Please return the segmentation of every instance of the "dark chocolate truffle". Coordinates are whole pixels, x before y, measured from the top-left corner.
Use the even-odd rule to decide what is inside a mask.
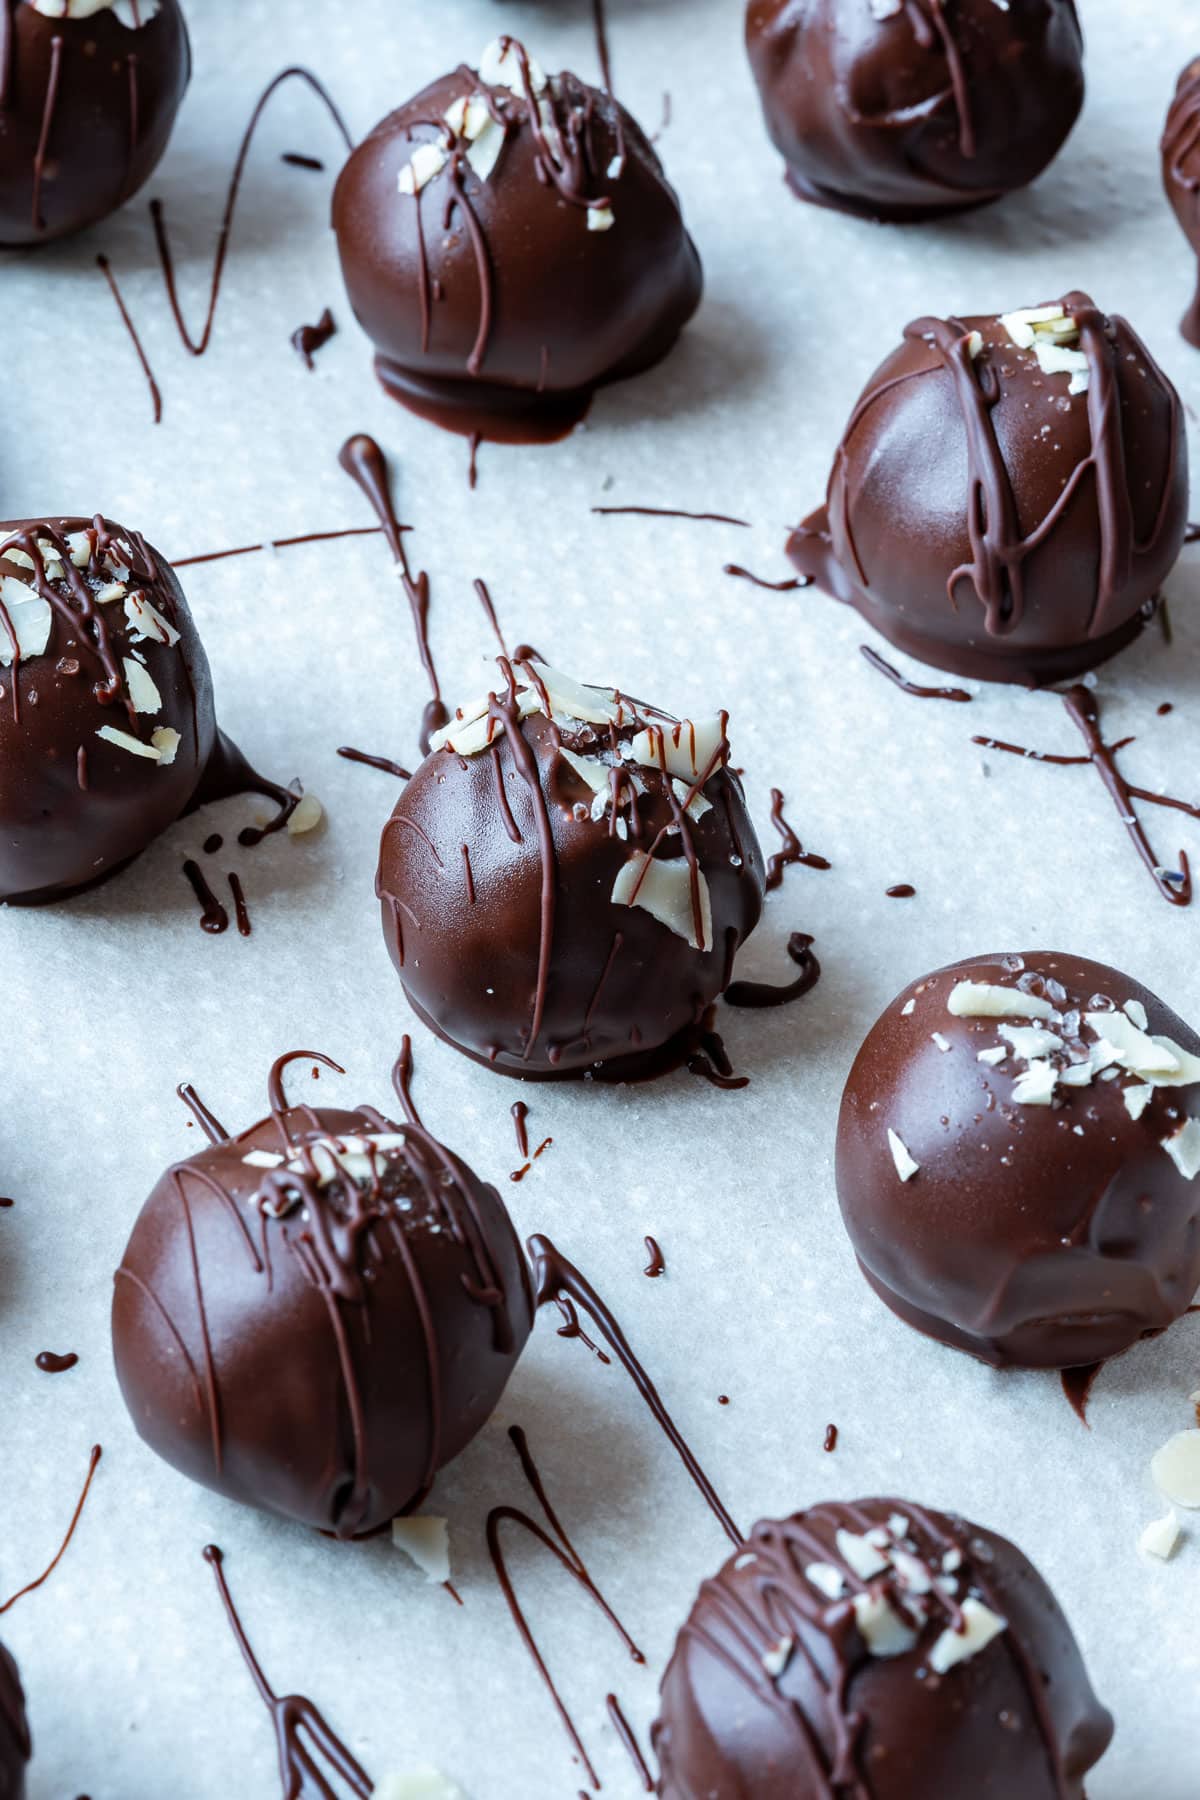
[[[922,318],[907,326],[902,345],[877,369],[857,403],[834,459],[826,504],[793,533],[787,549],[797,567],[837,599],[846,601],[899,649],[960,676],[1033,684],[1077,676],[1119,651],[1137,635],[1182,547],[1187,527],[1188,461],[1182,406],[1174,388],[1124,319],[1106,317],[1080,292],[1059,302],[998,317]]]
[[[382,121],[350,158],[337,183],[332,213],[348,294],[357,317],[376,348],[376,369],[387,392],[414,411],[448,428],[501,441],[548,441],[563,435],[584,415],[598,386],[644,371],[665,356],[700,303],[702,280],[699,259],[656,153],[635,121],[608,96],[566,73],[548,79],[517,42],[502,37],[485,51],[477,74],[464,64]]]
[[[836,1180],[843,1217],[864,1275],[888,1306],[916,1329],[998,1366],[1072,1368],[1110,1357],[1183,1315],[1200,1281],[1200,1037],[1151,992],[1112,967],[1047,951],[965,960],[909,985],[873,1026],[853,1066],[843,1097],[837,1137]]]
[[[1162,149],[1164,183],[1169,200],[1196,256],[1200,260],[1200,58],[1196,58],[1182,73],[1168,118]],[[1200,349],[1200,273],[1198,269],[1196,295],[1182,322],[1181,329],[1188,342]]]
[[[746,21],[747,45],[770,137],[787,165],[788,184],[803,199],[870,217],[904,223],[982,205],[1034,180],[1057,155],[1079,116],[1084,96],[1083,43],[1074,0],[869,0],[750,0]]]
[[[16,1663],[6,1648],[0,1644],[0,1800],[24,1800],[26,1789],[25,1771],[32,1754],[32,1744],[26,1715],[25,1698]]]
[[[1112,1719],[1096,1699],[1067,1619],[1036,1569],[1012,1542],[977,1525],[892,1498],[818,1506],[784,1521],[759,1523],[745,1547],[702,1587],[663,1680],[661,1714],[653,1735],[662,1773],[658,1793],[668,1800],[974,1800],[1083,1800],[1083,1781],[1112,1740]]]
[[[367,1534],[422,1503],[438,1471],[474,1437],[497,1405],[531,1329],[533,1301],[527,1268],[512,1224],[496,1192],[415,1124],[395,1126],[371,1109],[286,1108],[274,1081],[271,1116],[231,1140],[216,1143],[167,1171],[140,1212],[115,1281],[112,1324],[117,1376],[133,1421],[150,1448],[191,1478],[232,1498],[347,1538]]]
[[[0,0],[0,246],[28,246],[76,232],[103,219],[124,203],[149,179],[165,149],[192,71],[189,40],[178,0]]]
[[[729,767],[725,714],[705,724],[682,723],[607,688],[585,687],[538,662],[501,663],[507,687],[459,711],[404,790],[382,836],[378,882],[385,937],[411,1006],[438,1034],[472,1057],[511,1075],[538,1078],[581,1074],[604,1063],[612,1075],[643,1072],[670,1059],[666,1046],[687,1040],[729,981],[735,952],[761,917],[764,863],[737,775]]]
[[[139,853],[186,809],[217,743],[209,666],[180,587],[169,565],[138,533],[98,517],[0,523],[0,900],[50,900],[104,878]]]

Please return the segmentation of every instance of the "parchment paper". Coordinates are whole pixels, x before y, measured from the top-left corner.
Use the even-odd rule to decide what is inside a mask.
[[[749,1089],[721,1095],[683,1073],[648,1089],[565,1085],[527,1090],[534,1138],[555,1141],[520,1187],[509,1108],[519,1092],[416,1030],[417,1092],[430,1125],[506,1193],[521,1231],[548,1229],[612,1303],[739,1523],[832,1496],[892,1491],[968,1513],[1019,1540],[1058,1589],[1119,1730],[1089,1788],[1094,1800],[1193,1800],[1200,1785],[1200,1524],[1169,1567],[1139,1560],[1137,1533],[1161,1508],[1145,1469],[1200,1384],[1200,1318],[1114,1363],[1099,1380],[1085,1432],[1050,1375],[998,1376],[907,1331],[866,1290],[839,1224],[830,1170],[837,1098],[854,1050],[879,1009],[911,975],[974,951],[1060,947],[1123,964],[1193,1020],[1200,1016],[1199,916],[1157,898],[1094,774],[980,753],[972,732],[1076,751],[1058,700],[995,688],[967,708],[906,699],[864,665],[856,618],[815,593],[768,595],[722,575],[727,560],[782,577],[784,529],[821,498],[833,445],[862,381],[918,313],[1015,308],[1080,285],[1132,318],[1193,406],[1200,400],[1200,359],[1175,333],[1194,271],[1158,188],[1157,137],[1178,70],[1200,42],[1189,0],[1088,0],[1089,107],[1063,158],[1032,192],[945,226],[887,230],[800,207],[784,191],[741,50],[737,0],[609,0],[617,89],[650,130],[673,99],[661,149],[706,262],[705,308],[665,367],[601,396],[585,428],[553,450],[484,450],[472,496],[464,442],[418,423],[383,399],[343,296],[326,219],[337,137],[298,84],[276,97],[252,155],[212,351],[197,363],[180,348],[162,294],[144,198],[81,241],[0,262],[0,513],[102,510],[141,528],[171,557],[371,521],[334,457],[350,430],[374,432],[394,460],[414,564],[432,573],[432,639],[449,696],[474,693],[494,647],[470,580],[489,579],[505,627],[584,679],[611,682],[686,714],[724,706],[764,837],[771,784],[831,873],[792,870],[743,960],[743,975],[783,979],[788,931],[812,931],[826,973],[814,996],[774,1014],[725,1013],[724,1034]],[[581,1780],[495,1588],[482,1537],[488,1507],[527,1498],[505,1428],[521,1422],[568,1529],[648,1658],[641,1670],[532,1542],[513,1540],[511,1567],[610,1795],[639,1791],[603,1708],[615,1690],[643,1739],[674,1634],[725,1542],[627,1382],[542,1322],[499,1416],[439,1485],[429,1509],[449,1516],[461,1610],[385,1543],[342,1547],[218,1500],[161,1466],[133,1434],[112,1378],[107,1327],[111,1277],[138,1206],[165,1164],[196,1146],[173,1089],[189,1077],[233,1129],[262,1114],[268,1063],[286,1047],[322,1048],[349,1069],[308,1093],[388,1104],[388,1068],[410,1019],[384,952],[372,889],[377,834],[397,791],[391,777],[338,760],[340,742],[409,760],[425,692],[404,604],[377,538],[209,564],[185,579],[214,666],[222,723],[263,769],[305,781],[329,809],[320,835],[232,854],[248,893],[254,936],[205,937],[179,866],[218,827],[230,845],[257,805],[241,801],[180,824],[121,879],[65,907],[0,915],[0,1190],[17,1203],[0,1217],[0,1587],[9,1593],[41,1568],[60,1537],[97,1440],[105,1453],[76,1541],[51,1581],[0,1622],[26,1677],[36,1746],[31,1800],[199,1800],[278,1793],[271,1728],[238,1657],[199,1551],[214,1538],[269,1679],[315,1699],[374,1775],[434,1762],[477,1800],[562,1800]],[[198,324],[231,159],[255,98],[286,61],[309,63],[329,83],[356,133],[505,27],[522,34],[547,66],[597,73],[588,5],[324,0],[308,6],[190,0],[197,76],[154,192],[168,202],[188,315]],[[1200,555],[1171,579],[1175,645],[1152,633],[1098,677],[1108,736],[1137,734],[1124,766],[1140,784],[1193,794],[1200,738]],[[160,428],[94,259],[110,255],[165,393]],[[733,512],[754,529],[591,515],[597,502]],[[287,337],[330,304],[341,332],[306,374]],[[1196,840],[1188,820],[1149,813],[1165,864]],[[41,1349],[78,1351],[79,1368],[50,1379],[32,1361]],[[662,1241],[669,1273],[644,1280],[643,1233]],[[285,150],[324,157],[325,176],[283,165]]]

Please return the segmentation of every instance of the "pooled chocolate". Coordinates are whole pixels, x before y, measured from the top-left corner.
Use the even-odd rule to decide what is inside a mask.
[[[178,0],[0,0],[0,246],[29,246],[76,232],[105,218],[123,204],[149,179],[165,149],[191,74],[190,42]]]
[[[566,73],[548,78],[515,40],[500,38],[484,52],[478,73],[463,64],[381,122],[350,157],[334,191],[333,218],[347,291],[355,314],[375,346],[377,373],[387,392],[419,414],[451,429],[500,441],[547,441],[563,435],[584,415],[598,386],[642,372],[665,356],[700,303],[701,265],[657,156],[637,123],[609,96]]]
[[[1162,146],[1163,176],[1167,195],[1192,248],[1200,261],[1200,58],[1196,58],[1182,72],[1169,114]],[[1182,333],[1189,343],[1200,349],[1200,271],[1198,267],[1196,294],[1181,324]]]
[[[138,533],[98,517],[0,523],[0,900],[45,901],[105,878],[139,853],[187,808],[218,746],[209,665],[179,584],[165,560]]]
[[[997,1366],[1068,1368],[1099,1361],[1170,1325],[1188,1309],[1200,1276],[1200,1037],[1148,989],[1111,967],[1074,956],[1045,952],[983,957],[954,964],[905,987],[869,1032],[848,1078],[837,1129],[836,1178],[843,1218],[865,1277],[888,1306],[914,1328]]]
[[[0,1644],[0,1800],[24,1800],[26,1792],[26,1768],[32,1756],[32,1744],[26,1714],[25,1698],[16,1663],[5,1647]]]
[[[725,715],[703,724],[679,721],[606,688],[584,687],[539,662],[502,663],[500,690],[460,710],[402,792],[382,837],[378,881],[385,938],[412,1007],[435,1031],[465,1053],[508,1074],[527,1077],[575,1076],[604,1063],[610,1074],[644,1072],[675,1043],[685,1043],[730,981],[734,955],[761,917],[765,868],[737,775],[729,768]]]
[[[870,217],[903,223],[982,205],[1034,180],[1058,154],[1079,116],[1084,97],[1083,42],[1074,0],[883,0],[750,0],[746,18],[747,45],[770,137],[786,163],[789,184],[800,198]]]
[[[347,1538],[367,1534],[421,1503],[440,1469],[463,1449],[492,1414],[531,1330],[533,1303],[529,1273],[508,1215],[495,1191],[413,1121],[397,1126],[374,1111],[286,1106],[276,1064],[270,1087],[271,1115],[234,1138],[218,1141],[167,1171],[141,1210],[115,1280],[112,1323],[116,1375],[135,1426],[152,1449],[187,1476],[231,1498]]]
[[[899,649],[958,676],[1034,685],[1074,677],[1112,656],[1137,636],[1182,548],[1187,527],[1188,453],[1179,395],[1125,320],[1103,315],[1086,295],[1072,292],[1057,302],[1000,316],[917,319],[862,392],[835,455],[826,504],[792,534],[787,548],[794,564],[827,592],[850,605]]]
[[[785,1521],[759,1523],[747,1542],[701,1590],[663,1679],[660,1719],[654,1730],[664,1800],[956,1800],[1084,1800],[1083,1781],[1112,1740],[1113,1722],[1092,1691],[1077,1643],[1053,1594],[1022,1552],[995,1532],[899,1499],[816,1506]]]

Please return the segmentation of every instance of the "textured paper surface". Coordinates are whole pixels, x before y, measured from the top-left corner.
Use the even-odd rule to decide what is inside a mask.
[[[1123,964],[1193,1020],[1200,1018],[1199,918],[1157,898],[1094,774],[981,754],[972,732],[1073,753],[1080,746],[1055,698],[987,690],[969,708],[908,700],[865,667],[856,618],[815,594],[767,595],[721,574],[727,560],[781,577],[783,530],[821,497],[832,447],[860,385],[913,315],[1019,307],[1079,285],[1134,320],[1192,405],[1200,404],[1200,360],[1175,334],[1194,271],[1158,189],[1157,137],[1179,66],[1200,47],[1188,0],[1089,0],[1089,108],[1064,157],[1032,193],[950,225],[889,231],[799,207],[784,192],[741,51],[737,0],[610,0],[617,87],[651,131],[670,88],[674,116],[660,146],[707,265],[705,309],[664,368],[600,397],[585,430],[550,451],[482,451],[478,493],[467,492],[465,443],[414,422],[382,398],[343,298],[326,221],[330,178],[282,165],[285,150],[338,159],[335,134],[298,85],[276,99],[251,160],[211,354],[197,363],[179,347],[162,296],[144,198],[81,242],[0,262],[0,513],[102,510],[141,528],[171,557],[371,521],[334,458],[347,432],[371,430],[394,459],[413,558],[433,578],[432,640],[449,696],[474,694],[494,647],[470,580],[488,579],[506,629],[574,672],[693,715],[723,705],[765,842],[771,784],[831,873],[792,870],[743,960],[743,975],[782,979],[789,930],[813,932],[826,975],[811,999],[773,1014],[727,1013],[723,1029],[748,1090],[724,1096],[682,1074],[654,1087],[528,1089],[531,1134],[556,1140],[521,1187],[508,1108],[520,1092],[416,1031],[417,1093],[431,1126],[506,1192],[521,1231],[548,1229],[616,1309],[739,1523],[824,1498],[890,1491],[968,1513],[1021,1541],[1057,1588],[1119,1727],[1114,1748],[1088,1786],[1094,1800],[1192,1800],[1200,1783],[1200,1515],[1173,1564],[1141,1562],[1136,1537],[1163,1509],[1145,1474],[1151,1451],[1191,1420],[1186,1395],[1200,1384],[1200,1317],[1106,1370],[1085,1432],[1049,1375],[999,1376],[918,1338],[887,1315],[860,1280],[837,1217],[830,1156],[840,1086],[863,1031],[907,978],[972,951],[1059,947]],[[609,1794],[638,1791],[603,1704],[615,1690],[643,1739],[674,1633],[725,1542],[624,1378],[542,1323],[499,1416],[439,1485],[430,1509],[448,1514],[462,1611],[386,1543],[342,1547],[212,1498],[156,1462],[126,1421],[111,1372],[107,1323],[111,1276],[137,1208],[165,1164],[195,1147],[174,1087],[189,1077],[232,1128],[261,1115],[271,1058],[299,1044],[326,1050],[350,1071],[304,1084],[314,1099],[388,1101],[387,1071],[409,1018],[381,942],[372,890],[376,836],[396,794],[391,777],[337,759],[340,742],[408,760],[425,692],[403,601],[375,538],[196,568],[186,585],[213,663],[222,722],[263,769],[304,780],[329,808],[321,835],[232,854],[248,893],[254,936],[205,937],[179,866],[218,827],[229,845],[256,805],[237,801],[177,827],[120,880],[64,908],[0,916],[0,1190],[17,1201],[0,1219],[0,1587],[8,1593],[43,1566],[67,1521],[94,1440],[106,1453],[77,1539],[55,1577],[0,1622],[26,1676],[36,1743],[31,1800],[199,1800],[278,1793],[270,1725],[241,1665],[199,1551],[214,1539],[270,1681],[313,1697],[375,1776],[436,1763],[475,1800],[562,1800],[581,1779],[497,1593],[482,1537],[489,1506],[527,1498],[504,1428],[521,1422],[569,1531],[648,1658],[641,1670],[534,1544],[514,1539],[511,1566]],[[254,99],[287,60],[318,68],[357,132],[504,27],[522,33],[547,66],[596,70],[588,6],[370,0],[303,6],[190,0],[198,71],[172,149],[151,190],[168,201],[188,316],[198,324],[229,165]],[[1200,742],[1200,553],[1171,579],[1175,646],[1152,633],[1098,679],[1108,736],[1137,735],[1125,765],[1134,781],[1192,794]],[[145,390],[94,259],[110,254],[164,390],[165,420],[153,427]],[[671,506],[743,515],[754,530],[591,515],[594,503]],[[329,303],[341,332],[306,374],[287,338]],[[1152,810],[1148,823],[1168,867],[1196,828]],[[79,1368],[49,1379],[32,1362],[42,1349],[78,1351]],[[667,1278],[643,1279],[645,1232],[663,1243]]]

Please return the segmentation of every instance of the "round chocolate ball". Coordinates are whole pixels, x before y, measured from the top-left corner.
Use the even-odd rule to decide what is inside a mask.
[[[209,667],[180,586],[168,564],[138,533],[98,517],[0,523],[0,901],[46,902],[106,878],[135,856],[186,810],[218,740]]]
[[[491,1068],[527,1078],[579,1075],[603,1065],[612,1077],[649,1073],[678,1061],[707,1010],[729,984],[734,956],[761,916],[765,868],[738,777],[729,767],[725,714],[707,723],[680,722],[607,688],[585,687],[539,662],[502,663],[506,687],[459,712],[405,788],[383,833],[378,878],[385,938],[411,1006],[438,1035]]]
[[[800,198],[869,217],[901,222],[930,218],[984,204],[1033,181],[1058,154],[1079,116],[1084,96],[1083,42],[1074,0],[961,0],[949,7],[933,0],[750,0],[746,18],[747,45],[770,137],[786,163],[788,183]]]
[[[1181,226],[1196,256],[1200,260],[1200,60],[1199,56],[1182,72],[1169,114],[1162,146],[1163,174],[1166,192]],[[1181,329],[1188,342],[1200,349],[1200,274],[1198,270],[1196,295],[1182,322]]]
[[[922,318],[907,326],[902,344],[872,376],[853,411],[833,463],[826,504],[791,535],[787,549],[798,568],[834,597],[854,606],[873,627],[903,651],[963,677],[1033,684],[1074,677],[1112,656],[1139,634],[1182,547],[1187,527],[1188,459],[1182,406],[1175,390],[1124,318],[1105,316],[1080,292],[1063,300],[997,317]]]
[[[25,1698],[16,1663],[5,1647],[0,1644],[0,1800],[24,1800],[26,1789],[26,1767],[32,1756],[32,1743],[26,1715]]]
[[[421,415],[451,429],[500,441],[548,441],[563,435],[584,416],[597,387],[648,369],[666,355],[699,304],[703,284],[699,259],[656,153],[636,122],[608,96],[567,73],[548,78],[515,40],[499,39],[484,52],[478,72],[462,64],[382,121],[350,157],[336,186],[333,217],[346,287],[354,312],[376,348],[376,370],[387,392]]]
[[[437,1474],[477,1433],[497,1405],[531,1329],[533,1303],[527,1267],[508,1215],[495,1191],[416,1125],[394,1126],[373,1111],[276,1107],[271,1116],[229,1141],[213,1144],[168,1171],[150,1195],[134,1227],[115,1284],[111,1328],[118,1381],[134,1424],[149,1446],[181,1472],[226,1496],[346,1538],[368,1534],[421,1503]]]
[[[821,1504],[781,1522],[759,1523],[747,1543],[701,1590],[666,1671],[654,1741],[661,1765],[661,1800],[823,1800],[835,1794],[882,1800],[971,1795],[973,1800],[1083,1800],[1083,1781],[1112,1740],[1112,1719],[1093,1694],[1078,1646],[1058,1603],[1031,1563],[1010,1541],[977,1525],[900,1500],[871,1499],[852,1504]]]
[[[0,0],[0,246],[29,246],[77,232],[107,217],[143,186],[163,155],[191,74],[191,54],[185,22],[177,0]]]
[[[1064,1368],[1095,1363],[1170,1325],[1187,1310],[1200,1278],[1200,1037],[1144,986],[1111,967],[1074,956],[1046,952],[989,956],[954,964],[907,986],[869,1032],[848,1077],[837,1130],[836,1181],[843,1218],[865,1277],[889,1307],[914,1328],[997,1366]]]

